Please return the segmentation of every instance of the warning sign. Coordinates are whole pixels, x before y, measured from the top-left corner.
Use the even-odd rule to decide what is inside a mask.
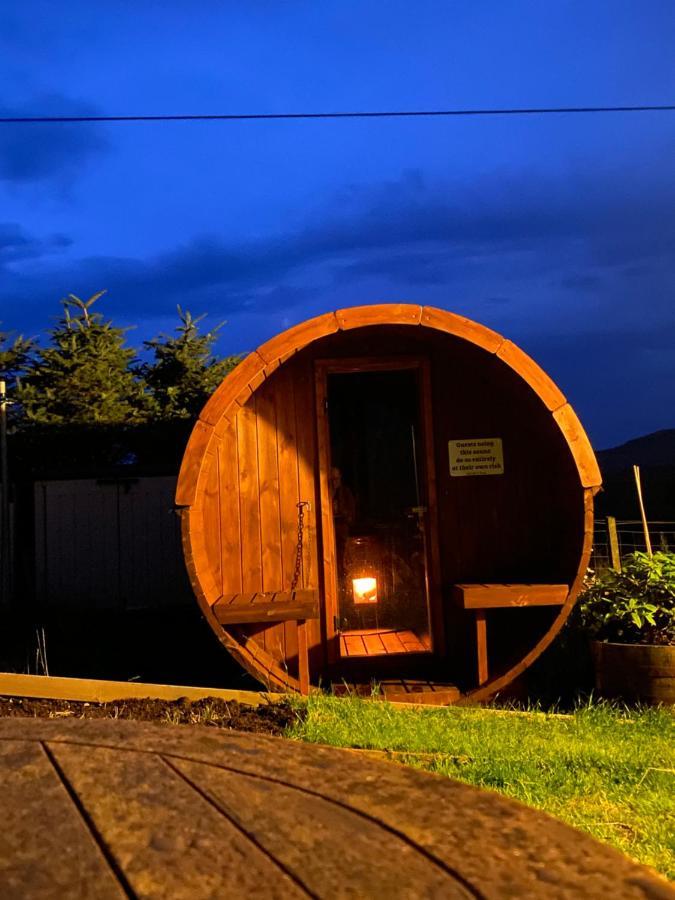
[[[454,477],[477,475],[496,475],[504,473],[504,468],[502,442],[501,438],[487,438],[483,439],[449,440],[449,453],[450,475]]]

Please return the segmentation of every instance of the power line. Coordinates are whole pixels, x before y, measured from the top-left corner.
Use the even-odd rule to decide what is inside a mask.
[[[0,116],[0,124],[55,124],[162,122],[282,120],[353,119],[388,118],[415,118],[485,116],[515,116],[538,115],[655,112],[675,112],[675,104],[662,105],[604,106],[462,109],[383,111],[359,111],[292,113],[207,114],[139,115],[45,116]]]

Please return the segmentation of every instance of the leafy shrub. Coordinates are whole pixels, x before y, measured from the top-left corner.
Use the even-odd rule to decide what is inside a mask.
[[[645,553],[636,552],[627,557],[620,572],[610,569],[598,576],[591,576],[578,604],[578,620],[583,628],[593,639],[620,643],[659,644],[664,645],[675,644],[675,553],[657,552],[651,558]]]

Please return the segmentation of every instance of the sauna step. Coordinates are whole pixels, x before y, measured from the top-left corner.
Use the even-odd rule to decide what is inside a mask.
[[[371,683],[336,683],[331,687],[336,696],[346,696],[353,694],[363,697],[390,702],[443,706],[457,702],[462,696],[458,687],[452,683],[431,681],[427,679],[386,679],[378,683],[380,694],[372,695],[373,687]]]

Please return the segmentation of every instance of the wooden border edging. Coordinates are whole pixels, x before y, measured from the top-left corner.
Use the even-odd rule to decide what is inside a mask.
[[[103,703],[119,700],[144,699],[177,700],[183,698],[190,700],[212,698],[254,706],[280,701],[282,695],[262,692],[186,686],[100,680],[66,677],[59,677],[6,673],[0,673],[0,696],[62,700],[78,702]]]

